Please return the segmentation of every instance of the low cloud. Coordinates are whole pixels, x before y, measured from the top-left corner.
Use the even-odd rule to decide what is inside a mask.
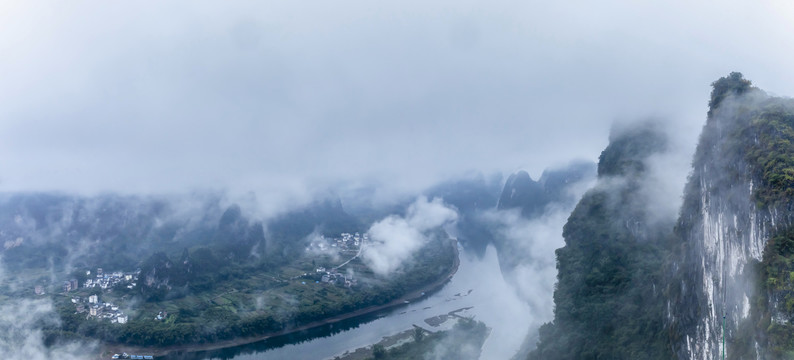
[[[441,198],[435,198],[430,201],[422,195],[410,206],[404,216],[391,215],[377,222],[371,226],[368,232],[371,242],[364,250],[362,256],[363,260],[376,274],[383,275],[390,273],[396,269],[427,241],[428,231],[453,223],[459,218],[456,210],[444,204]]]
[[[610,196],[610,206],[616,209],[641,209],[642,211],[631,210],[632,214],[624,214],[628,218],[633,218],[657,229],[671,227],[676,220],[683,201],[683,191],[691,166],[695,143],[692,135],[676,123],[656,118],[614,125],[611,138],[630,136],[620,133],[627,131],[635,131],[644,127],[654,132],[656,136],[663,139],[664,145],[638,160],[642,162],[644,172],[639,176],[624,177],[620,176],[604,177],[598,180],[598,188]],[[622,193],[627,186],[639,186],[632,204],[624,204]]]
[[[82,342],[58,342],[49,345],[45,343],[45,329],[59,327],[59,319],[51,300],[47,298],[32,299],[28,298],[12,297],[2,302],[0,309],[0,353],[4,359],[42,360],[55,358],[67,360],[85,359],[87,355],[95,351],[96,343],[87,344]],[[0,257],[0,283],[16,283],[13,279],[6,279],[4,265]]]
[[[477,344],[466,342],[472,334],[467,334],[465,330],[453,328],[449,332],[439,343],[434,346],[430,352],[424,355],[423,359],[428,360],[443,360],[447,359],[470,360],[475,360],[480,358],[481,352],[481,347]]]
[[[339,249],[331,246],[327,239],[316,229],[304,239],[305,243],[309,244],[305,251],[306,255],[312,258],[319,258],[325,256],[329,257],[330,261],[334,263],[340,262],[341,258],[339,254]]]
[[[521,216],[519,211],[493,211],[484,214],[485,218],[494,225],[495,232],[502,243],[500,254],[500,259],[506,280],[513,284],[519,296],[529,304],[531,315],[531,327],[536,327],[551,319],[553,315],[553,293],[557,275],[555,250],[564,246],[562,230],[577,201],[569,204],[553,203],[547,206],[543,214],[537,218],[527,219]],[[593,180],[571,184],[566,190],[573,199],[580,199],[584,192],[593,186]],[[506,267],[504,263],[515,265]]]

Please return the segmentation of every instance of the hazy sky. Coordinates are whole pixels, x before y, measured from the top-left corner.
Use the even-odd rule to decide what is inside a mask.
[[[30,190],[168,192],[202,188],[229,188],[242,192],[253,190],[263,202],[333,183],[363,179],[382,181],[398,189],[418,189],[440,179],[473,170],[510,172],[523,167],[536,179],[544,167],[576,158],[596,159],[605,145],[612,121],[652,116],[671,119],[692,142],[704,122],[711,81],[736,69],[762,88],[777,94],[794,96],[794,6],[788,1],[466,1],[179,1],[108,2],[102,1],[5,1],[0,2],[0,191]]]

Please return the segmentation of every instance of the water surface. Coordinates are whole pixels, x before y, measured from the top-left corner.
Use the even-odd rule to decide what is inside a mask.
[[[418,325],[430,330],[436,330],[425,323],[424,319],[463,308],[472,307],[461,314],[484,322],[492,330],[483,347],[482,359],[509,359],[519,348],[529,329],[530,312],[528,306],[518,298],[512,286],[505,281],[500,271],[495,249],[490,245],[481,259],[460,249],[460,265],[457,272],[443,288],[427,298],[408,305],[377,314],[346,320],[294,334],[276,337],[250,344],[219,350],[170,356],[166,359],[192,360],[213,359],[252,360],[257,359],[328,359],[348,351],[378,342],[382,338]]]

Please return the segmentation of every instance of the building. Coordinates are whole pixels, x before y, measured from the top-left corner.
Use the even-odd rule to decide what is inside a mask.
[[[64,281],[62,287],[63,291],[65,292],[69,292],[71,289],[71,283],[68,281]]]
[[[43,286],[39,285],[36,285],[34,289],[35,294],[38,295],[44,295],[44,291]]]
[[[78,280],[76,279],[71,279],[70,282],[71,290],[77,290],[78,288]]]
[[[98,302],[98,296],[96,295],[93,295],[89,296],[89,303],[93,304],[97,304]]]
[[[91,316],[97,316],[98,312],[98,307],[94,306],[91,306],[89,312]]]
[[[128,316],[124,315],[121,315],[117,317],[117,321],[119,324],[123,324],[127,323],[128,319]]]

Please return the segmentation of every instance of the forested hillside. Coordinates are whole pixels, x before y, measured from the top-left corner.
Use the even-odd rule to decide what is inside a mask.
[[[647,174],[643,161],[651,155],[665,150],[667,143],[665,136],[653,122],[613,130],[609,145],[601,154],[598,167],[599,181],[595,188],[586,193],[571,215],[563,231],[566,246],[557,250],[558,282],[555,294],[555,320],[541,327],[538,348],[530,354],[529,359],[626,359],[648,358],[669,359],[671,354],[665,343],[666,335],[663,329],[662,264],[664,259],[663,242],[668,238],[669,229],[648,226],[649,209],[643,196],[641,184]]]

